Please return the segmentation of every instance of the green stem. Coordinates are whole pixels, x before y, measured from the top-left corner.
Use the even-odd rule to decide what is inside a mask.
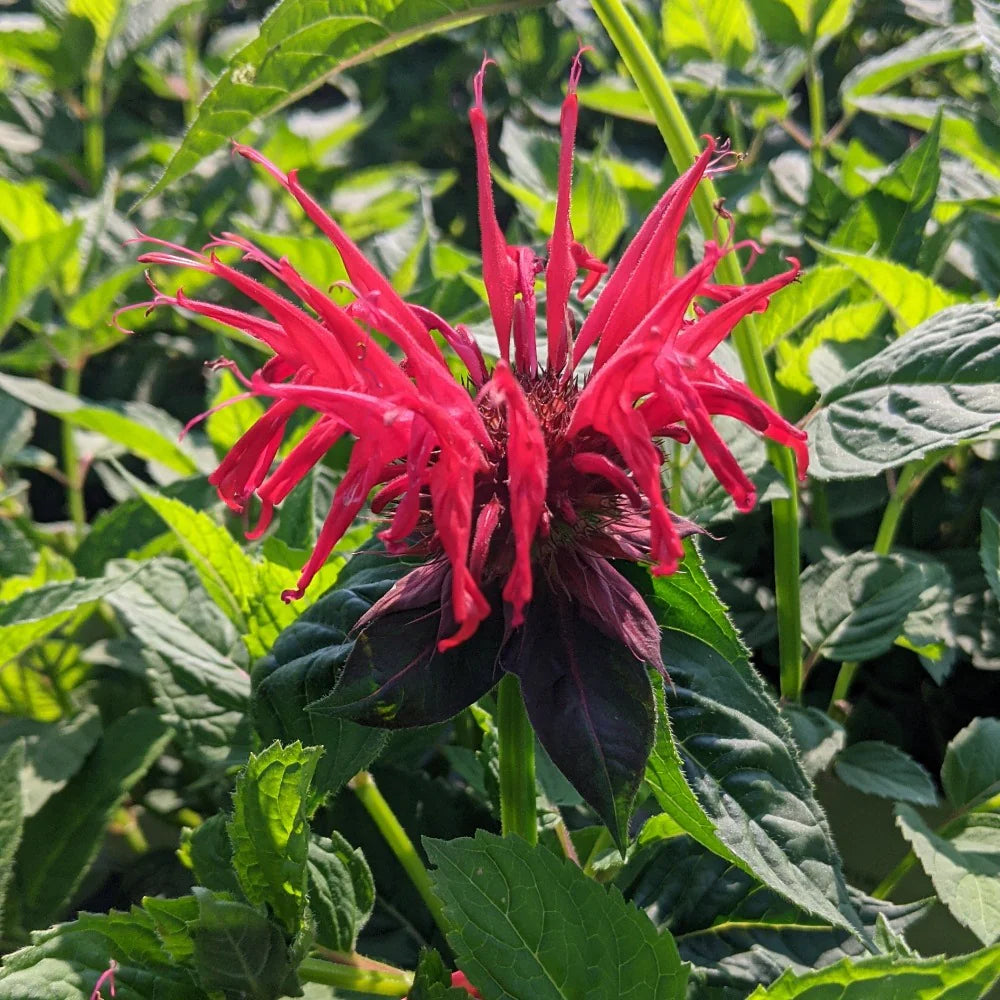
[[[605,828],[598,833],[590,852],[583,866],[584,874],[592,878],[595,876],[594,867],[598,859],[603,852],[614,845],[610,832]]]
[[[799,498],[795,464],[790,450],[767,441],[767,454],[787,487],[789,498],[771,502],[775,550],[775,578],[779,642],[781,695],[786,701],[800,700],[803,678],[799,581],[800,568],[798,514]],[[657,60],[621,0],[592,0],[592,5],[649,106],[677,170],[685,171],[700,152],[699,145],[678,101]],[[777,400],[752,316],[747,316],[732,337],[749,388],[770,407],[777,409]],[[714,209],[719,197],[710,179],[705,179],[697,188],[691,203],[700,226],[708,236],[725,225]],[[718,264],[721,283],[743,285],[743,275],[735,255],[727,253]]]
[[[810,47],[806,79],[810,115],[811,137],[811,155],[814,169],[821,169],[824,155],[826,131],[825,101],[822,72],[819,67],[813,43]]]
[[[316,958],[306,958],[300,964],[297,971],[300,981],[317,983],[372,996],[399,998],[405,997],[413,983],[413,975],[405,973],[394,973],[335,963]]]
[[[86,515],[83,491],[83,476],[72,425],[64,420],[61,427],[63,469],[66,482],[68,512],[78,538],[82,535],[86,527]],[[65,392],[78,397],[80,393],[82,374],[81,367],[72,366],[65,368],[62,387]]]
[[[427,907],[440,930],[445,933],[448,927],[440,900],[435,896],[429,875],[413,843],[377,787],[372,775],[366,771],[361,771],[348,783],[373,821],[387,844],[402,866]]]
[[[92,191],[98,191],[102,185],[105,167],[105,143],[103,91],[104,51],[103,45],[97,44],[93,52],[86,72],[83,89],[83,94],[86,117],[84,128],[84,157],[85,171]]]
[[[924,477],[937,461],[936,457],[930,460],[926,459],[914,461],[904,467],[884,511],[872,550],[879,555],[888,555],[894,543],[903,510],[918,488]],[[828,714],[837,717],[843,714],[840,704],[846,700],[860,665],[860,661],[845,661],[841,666],[837,676],[828,709]]]
[[[516,833],[532,845],[537,844],[537,818],[534,749],[534,734],[524,706],[517,677],[507,673],[500,682],[497,695],[498,709],[499,776],[502,832],[505,837]]]

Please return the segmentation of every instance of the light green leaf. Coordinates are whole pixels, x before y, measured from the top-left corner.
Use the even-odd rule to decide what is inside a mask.
[[[809,361],[814,351],[821,345],[828,342],[843,343],[866,338],[871,334],[885,307],[878,300],[845,305],[833,311],[814,325],[808,334],[800,343],[794,344],[786,340],[779,342],[777,348],[780,364],[775,373],[778,381],[788,388],[805,395],[814,392],[816,387],[809,371]]]
[[[1000,600],[1000,522],[990,510],[984,507],[981,511],[981,526],[980,557],[987,580],[998,600]]]
[[[497,0],[488,4],[477,0],[450,0],[445,4],[432,4],[427,0],[374,0],[362,10],[349,4],[310,0],[284,0],[273,7],[261,24],[259,36],[237,53],[220,79],[202,101],[196,117],[159,180],[147,194],[147,198],[192,170],[200,161],[238,135],[250,123],[298,100],[335,75],[383,54],[396,51],[432,33],[448,30],[487,17],[538,5],[534,0]]]
[[[22,831],[23,813],[20,781],[25,759],[25,748],[22,740],[16,740],[4,747],[0,760],[0,926],[3,926],[6,893]]]
[[[706,56],[713,61],[731,66],[742,66],[757,47],[750,10],[744,0],[664,0],[662,7],[662,19],[664,42],[668,51],[689,53],[693,50]]]
[[[266,903],[292,937],[298,932],[305,906],[307,857],[309,849],[309,829],[306,812],[309,789],[322,749],[317,747],[304,748],[297,742],[285,747],[276,742],[257,755],[251,754],[246,767],[237,780],[234,796],[234,815],[227,828],[233,845],[233,864],[247,898],[254,904]]]
[[[939,1000],[980,1000],[1000,975],[1000,948],[991,948],[956,958],[900,959],[894,956],[880,956],[852,961],[848,959],[822,970],[798,974],[790,970],[768,987],[759,986],[750,996],[749,1000],[859,1000]]]
[[[932,279],[901,264],[824,246],[817,245],[819,252],[836,260],[851,270],[888,306],[894,317],[898,332],[904,333],[943,309],[961,302],[960,297],[936,284]]]
[[[826,265],[811,268],[802,275],[798,281],[784,289],[781,294],[774,297],[766,311],[758,317],[756,327],[763,347],[768,348],[807,327],[811,320],[846,300],[857,280],[848,268],[838,265]]]
[[[839,753],[834,761],[834,770],[844,783],[864,793],[919,805],[932,806],[938,802],[933,780],[924,767],[896,746],[880,741],[865,741],[853,744]]]
[[[819,479],[851,479],[872,476],[984,435],[1000,426],[1000,404],[995,387],[1000,380],[1000,311],[987,303],[948,308],[859,365],[825,394],[815,419],[808,425],[812,463],[809,470]]]
[[[659,687],[666,700],[660,707],[656,740],[645,777],[661,808],[704,847],[750,874],[783,897],[851,933],[859,933],[859,919],[848,896],[839,858],[825,819],[797,759],[792,736],[757,674],[744,662],[728,663],[714,650],[693,637],[666,630],[661,651],[673,684]]]
[[[624,900],[616,888],[607,889],[583,875],[580,869],[541,847],[532,847],[518,837],[501,838],[479,831],[474,838],[460,838],[448,842],[424,839],[429,859],[436,869],[431,876],[453,930],[447,936],[463,969],[487,1000],[505,997],[530,997],[534,1000],[573,1000],[581,996],[598,1000],[683,1000],[688,970],[682,963],[670,932],[658,933],[645,915]]]
[[[973,808],[1000,793],[1000,719],[980,717],[975,719],[955,736],[947,747],[941,772],[943,788],[950,803],[957,809]]]
[[[120,408],[88,401],[50,386],[38,380],[0,374],[0,389],[27,404],[58,417],[75,427],[100,433],[140,457],[163,465],[182,476],[192,475],[200,470],[188,446],[177,442],[180,426],[168,414],[147,404],[133,402],[121,404]]]
[[[151,709],[138,708],[121,717],[107,727],[100,742],[81,768],[60,792],[49,799],[36,815],[28,819],[25,825],[25,836],[18,853],[16,875],[22,922],[29,928],[46,926],[57,918],[97,854],[109,819],[127,793],[163,752],[172,734]]]
[[[914,810],[902,803],[896,806],[897,825],[930,878],[939,897],[958,921],[968,928],[986,945],[994,944],[1000,937],[1000,814],[974,813],[967,816],[958,832],[946,838],[935,833]]]
[[[65,223],[58,211],[47,201],[45,185],[38,181],[17,182],[0,176],[0,228],[12,243],[26,242],[63,228]]]
[[[206,419],[206,429],[209,439],[220,453],[227,453],[264,413],[264,405],[257,398],[247,398],[227,405],[213,413]],[[217,389],[211,401],[211,408],[214,409],[244,393],[242,388],[230,371],[224,369],[219,373]]]
[[[883,54],[861,62],[846,75],[841,86],[842,98],[847,106],[856,105],[860,98],[880,93],[897,83],[909,79],[916,73],[930,66],[963,58],[981,49],[982,43],[971,25],[962,24],[944,28],[926,30],[902,45],[894,46]]]
[[[15,320],[27,310],[36,295],[57,276],[61,269],[72,265],[76,246],[83,228],[83,222],[78,220],[32,239],[15,243],[8,249],[3,262],[3,270],[0,274],[0,335],[4,334]]]
[[[802,636],[813,651],[834,660],[867,660],[886,652],[904,632],[907,618],[924,607],[936,603],[941,587],[947,583],[947,574],[938,563],[896,554],[884,556],[871,552],[860,551],[815,563],[802,574]]]

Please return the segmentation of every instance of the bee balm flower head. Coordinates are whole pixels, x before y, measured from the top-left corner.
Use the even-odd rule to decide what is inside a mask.
[[[610,273],[578,329],[569,297],[588,298],[609,269],[573,237],[570,209],[580,56],[576,56],[561,113],[557,201],[552,235],[545,249],[509,244],[497,221],[492,194],[483,65],[475,78],[470,122],[474,139],[484,281],[500,357],[489,363],[466,328],[405,301],[299,182],[247,146],[235,150],[271,174],[335,246],[343,259],[354,300],[342,307],[300,275],[287,259],[274,259],[238,235],[226,233],[198,252],[163,243],[139,260],[205,272],[225,281],[259,307],[250,313],[155,289],[152,304],[179,306],[247,333],[271,349],[272,357],[244,381],[247,393],[270,402],[266,413],[246,432],[211,477],[223,501],[240,513],[255,495],[263,508],[254,536],[266,530],[273,510],[341,437],[353,441],[350,460],[311,556],[288,600],[300,596],[365,504],[386,522],[379,536],[389,554],[421,557],[363,617],[334,699],[352,717],[379,725],[419,725],[447,717],[490,689],[502,669],[518,674],[533,723],[550,753],[568,775],[602,734],[570,735],[574,725],[599,729],[589,698],[638,700],[635,741],[647,754],[653,728],[647,663],[661,669],[658,626],[639,593],[616,566],[620,561],[648,563],[656,574],[672,573],[683,554],[681,539],[696,527],[669,511],[662,490],[663,438],[693,442],[741,511],[754,507],[755,489],[712,424],[713,415],[728,415],[795,451],[802,471],[806,463],[805,436],[710,359],[713,352],[745,315],[766,309],[770,296],[797,277],[798,264],[758,284],[727,288],[712,281],[720,257],[740,247],[707,241],[702,259],[685,274],[676,274],[676,239],[698,181],[719,167],[720,154],[711,138],[693,165],[666,191]],[[233,246],[285,288],[287,295],[220,260],[214,251]],[[308,433],[276,462],[292,416],[303,408],[317,417]],[[580,645],[603,645],[618,669],[594,674]],[[468,372],[462,382],[453,379],[445,351],[454,352]],[[585,381],[576,375],[582,358],[593,349],[591,372]],[[617,778],[609,772],[606,785],[614,799]],[[543,315],[539,317],[538,284],[544,289]]]

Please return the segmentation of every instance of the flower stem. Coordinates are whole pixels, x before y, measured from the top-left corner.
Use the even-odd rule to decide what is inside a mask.
[[[823,79],[813,42],[809,51],[806,82],[810,112],[811,138],[811,157],[814,169],[822,169],[826,131],[825,99],[823,87]]]
[[[86,71],[83,87],[83,97],[86,116],[84,127],[84,158],[85,172],[92,191],[97,192],[102,186],[105,164],[104,95],[103,79],[105,50],[102,43],[96,44]]]
[[[77,450],[73,427],[69,422],[63,421],[61,427],[61,434],[63,469],[66,483],[68,512],[78,538],[82,535],[86,527],[86,515],[83,491],[83,478],[80,459]],[[81,389],[82,371],[78,365],[70,365],[64,372],[62,388],[64,392],[78,397]]]
[[[498,690],[498,713],[499,773],[502,835],[518,834],[531,845],[537,844],[537,819],[534,750],[534,734],[524,706],[517,677],[507,673],[500,682]]]
[[[440,930],[445,933],[448,927],[440,900],[434,894],[429,875],[413,843],[377,787],[373,777],[368,771],[361,771],[348,783],[375,824],[383,838],[402,866],[427,907]]]
[[[782,697],[788,701],[800,701],[803,680],[799,578],[800,569],[798,511],[798,485],[792,453],[785,448],[768,441],[767,454],[788,488],[788,498],[771,502],[775,552],[775,578],[780,658],[780,684]],[[670,84],[622,0],[591,0],[592,5],[650,108],[675,166],[682,173],[701,150]],[[732,336],[748,385],[755,394],[775,410],[778,402],[752,317],[746,317]],[[719,198],[713,184],[707,177],[696,189],[692,202],[697,220],[707,236],[724,226],[714,207]],[[745,283],[737,258],[729,253],[718,264],[721,283],[739,285]]]
[[[331,962],[318,958],[306,958],[300,964],[297,971],[301,981],[318,983],[372,996],[399,998],[405,997],[412,985],[413,975],[406,973],[393,973]]]
[[[906,505],[918,488],[926,474],[940,460],[936,457],[912,461],[903,468],[883,515],[872,550],[879,555],[888,555],[894,543],[901,516]],[[841,703],[845,701],[861,664],[857,661],[846,661],[841,664],[828,707],[828,714],[835,717],[842,716]]]

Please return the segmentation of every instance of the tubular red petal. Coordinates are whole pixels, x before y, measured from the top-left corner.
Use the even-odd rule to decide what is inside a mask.
[[[624,471],[606,456],[595,452],[579,452],[572,457],[572,467],[585,474],[600,476],[610,483],[628,498],[633,507],[638,508],[642,506],[642,498],[636,486]]]
[[[514,351],[517,370],[533,377],[538,372],[536,337],[537,308],[534,284],[536,276],[542,268],[542,262],[529,247],[517,247],[512,249],[517,271],[517,281],[513,323]]]
[[[473,382],[477,387],[481,387],[488,377],[485,361],[481,351],[467,327],[461,324],[453,327],[431,310],[417,305],[409,306],[421,319],[428,331],[438,330],[465,365]]]
[[[489,155],[488,130],[483,101],[483,82],[486,68],[493,61],[485,58],[474,82],[475,101],[469,112],[469,121],[473,133],[476,161],[479,218],[484,280],[501,358],[510,361],[510,341],[514,311],[514,299],[517,282],[517,266],[511,257],[507,243],[497,221],[493,197]]]

